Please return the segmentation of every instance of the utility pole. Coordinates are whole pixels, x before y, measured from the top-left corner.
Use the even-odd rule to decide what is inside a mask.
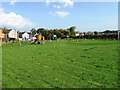
[[[0,48],[2,44],[2,37],[0,35]]]
[[[118,30],[118,40],[120,40],[120,30]]]
[[[120,53],[120,30],[118,30],[118,51],[119,49],[118,53]]]

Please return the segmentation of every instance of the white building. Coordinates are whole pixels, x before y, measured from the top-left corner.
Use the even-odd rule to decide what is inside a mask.
[[[29,40],[29,35],[26,31],[22,36],[22,38],[24,41]]]
[[[15,30],[11,30],[8,35],[10,37],[8,38],[13,38],[17,39],[17,31]]]

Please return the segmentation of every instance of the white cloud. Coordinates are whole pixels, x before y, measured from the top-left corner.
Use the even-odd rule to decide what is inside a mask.
[[[55,5],[52,7],[60,9],[62,7],[58,5]]]
[[[74,3],[73,0],[46,0],[47,5],[48,4],[52,3],[57,2],[64,4],[65,7],[72,6],[73,6]]]
[[[3,13],[4,10],[1,8],[0,9],[0,14]]]
[[[51,5],[53,6],[51,7],[58,9],[60,9],[68,7],[72,7],[74,3],[73,0],[46,0],[47,5],[50,5],[50,3],[55,3]],[[60,17],[64,17],[69,15],[69,13],[64,11],[57,11],[53,13],[50,12],[50,14],[54,16],[57,15]],[[55,1],[56,2],[57,2],[61,5],[56,5]]]
[[[29,20],[22,16],[14,13],[15,12],[5,13],[2,8],[0,8],[0,25],[2,25],[2,27],[10,28],[14,28],[20,31],[20,30],[23,31],[31,29],[33,25],[32,22],[29,21]]]
[[[50,0],[46,0],[46,3],[49,4],[50,2]]]
[[[57,1],[59,0],[46,0],[46,2],[47,4],[52,3]]]
[[[59,2],[64,3],[64,6],[67,6],[65,7],[69,6],[73,6],[74,3],[73,0],[59,0]]]
[[[10,3],[10,5],[14,6],[17,1],[18,0],[11,0]]]
[[[60,17],[65,17],[69,15],[69,13],[65,11],[56,11],[56,14]]]

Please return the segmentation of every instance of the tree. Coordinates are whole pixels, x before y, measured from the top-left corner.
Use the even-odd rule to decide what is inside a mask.
[[[33,35],[36,34],[37,30],[36,32],[35,28],[32,28],[30,31]]]
[[[45,36],[46,40],[48,36],[48,30],[44,28],[39,28],[38,30],[37,28],[37,33],[42,34],[40,35]]]
[[[4,27],[3,29],[2,29],[4,34],[8,34],[9,33],[11,29],[8,29]]]
[[[67,29],[70,33],[72,37],[73,35],[74,37],[75,33],[76,26],[73,26]]]
[[[98,32],[96,31],[93,32],[95,33],[93,34],[98,35]]]

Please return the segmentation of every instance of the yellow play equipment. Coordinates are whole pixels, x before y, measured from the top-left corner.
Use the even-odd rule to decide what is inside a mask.
[[[31,42],[31,44],[35,44],[33,43],[38,42],[38,44],[44,44],[45,37],[40,35],[38,35],[34,41],[35,42]]]

